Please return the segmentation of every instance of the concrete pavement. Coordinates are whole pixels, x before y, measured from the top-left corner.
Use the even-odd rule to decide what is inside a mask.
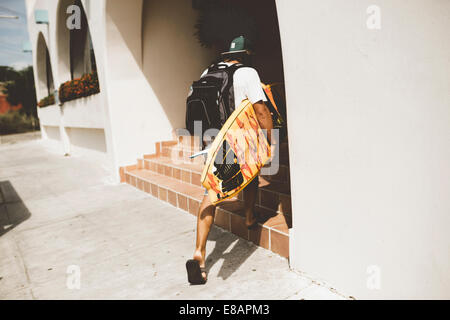
[[[195,237],[195,218],[128,185],[115,185],[108,183],[106,170],[88,155],[65,157],[50,147],[46,141],[38,140],[0,146],[0,299],[344,299],[345,297],[326,285],[289,270],[288,261],[218,228],[213,228],[207,245],[209,280],[205,286],[192,286],[188,285],[184,262],[192,256]]]
[[[31,132],[17,134],[1,135],[0,136],[0,144],[13,144],[32,140],[36,140],[41,139],[41,132],[39,131],[33,131]]]

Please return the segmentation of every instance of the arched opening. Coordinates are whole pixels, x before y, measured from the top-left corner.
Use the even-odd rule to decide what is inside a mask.
[[[90,73],[96,70],[95,56],[86,15],[82,4],[80,0],[75,0],[74,5],[80,7],[81,17],[81,29],[74,29],[70,30],[70,46],[69,44],[70,52],[70,67],[71,79],[80,78],[84,74]]]
[[[94,51],[87,18],[82,2],[79,0],[60,0],[58,10],[58,27],[57,31],[60,81],[72,80],[76,78],[80,78],[83,74],[91,73],[96,71],[96,63]],[[67,19],[73,14],[78,13],[78,11],[67,10],[73,5],[79,7],[80,28],[75,28],[69,29],[67,26]]]
[[[49,52],[45,39],[42,33],[39,33],[37,43],[36,57],[37,77],[37,87],[38,99],[40,99],[53,94],[54,88],[53,76],[52,69]]]

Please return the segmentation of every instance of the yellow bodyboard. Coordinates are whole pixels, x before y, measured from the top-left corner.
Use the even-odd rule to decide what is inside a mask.
[[[201,177],[202,185],[208,190],[208,194],[212,203],[215,204],[234,196],[244,189],[246,185],[252,181],[259,173],[262,168],[270,158],[270,146],[265,135],[258,122],[253,106],[248,100],[244,100],[235,110],[227,120],[224,125],[215,138],[208,152],[207,159]]]

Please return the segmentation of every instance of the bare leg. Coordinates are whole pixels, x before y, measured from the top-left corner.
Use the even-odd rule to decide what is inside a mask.
[[[214,220],[215,212],[215,207],[210,201],[209,196],[205,195],[200,206],[197,219],[197,230],[196,247],[194,255],[195,260],[199,261],[200,267],[205,267],[206,248],[206,244],[209,232],[210,232],[211,226]],[[206,280],[206,274],[204,273],[202,275]]]
[[[256,219],[254,213],[254,207],[256,200],[257,193],[258,187],[258,178],[255,178],[252,182],[247,185],[244,191],[244,204],[246,219],[246,225],[249,226],[253,225],[256,221]]]

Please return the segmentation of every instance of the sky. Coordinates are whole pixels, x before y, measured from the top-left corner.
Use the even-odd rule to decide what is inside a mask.
[[[6,19],[0,18],[0,66],[10,66],[18,70],[32,64],[32,57],[31,53],[26,53],[22,52],[22,45],[24,41],[29,41],[26,16],[25,0],[0,0],[0,15],[11,15],[18,16],[20,19]]]

